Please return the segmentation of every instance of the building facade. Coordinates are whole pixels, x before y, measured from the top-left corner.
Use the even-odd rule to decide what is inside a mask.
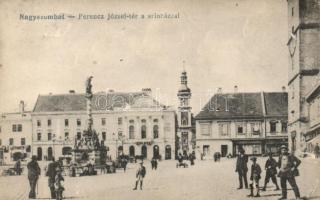
[[[0,158],[1,162],[6,164],[11,163],[19,159],[23,159],[30,158],[31,156],[32,134],[32,130],[31,113],[24,110],[24,103],[25,102],[21,101],[19,107],[19,112],[13,113],[2,113],[0,120]]]
[[[188,88],[187,73],[184,69],[180,76],[181,82],[180,87],[177,95],[179,100],[179,104],[177,112],[177,152],[182,154],[183,155],[188,155],[194,151],[195,147],[195,132],[193,128],[193,116],[191,112],[190,100],[191,98],[191,91],[189,87]]]
[[[230,155],[234,155],[238,152],[238,148],[241,147],[245,150],[247,154],[256,155],[264,154],[268,152],[277,152],[280,145],[287,144],[287,134],[286,129],[281,125],[286,126],[287,114],[287,92],[271,93],[240,93],[236,92],[227,94],[221,93],[215,94],[195,118],[196,122],[196,140],[198,157],[202,157],[212,159],[215,152],[220,152],[223,157]],[[271,107],[276,104],[279,104],[277,108]]]
[[[289,37],[288,41],[289,59],[288,73],[289,80],[288,84],[289,90],[288,94],[289,98],[288,103],[288,121],[289,143],[289,147],[291,151],[295,151],[302,152],[306,150],[307,144],[307,137],[310,138],[314,134],[310,132],[312,128],[310,116],[310,102],[312,105],[312,101],[307,101],[308,96],[315,87],[319,80],[320,58],[319,54],[320,48],[320,4],[318,0],[288,0],[288,33]]]
[[[175,151],[175,111],[157,102],[151,95],[151,89],[146,89],[141,92],[129,93],[124,93],[111,91],[107,93],[103,92],[93,94],[92,105],[93,129],[97,131],[99,137],[104,143],[108,150],[108,155],[114,159],[121,154],[132,156],[141,155],[146,158],[159,157],[163,159],[173,159]],[[87,121],[86,104],[85,94],[77,94],[73,92],[72,93],[59,95],[40,95],[37,100],[36,104],[32,113],[32,127],[33,143],[32,148],[33,154],[37,155],[39,160],[49,160],[53,157],[69,157],[76,141],[81,139],[83,131],[86,130]]]

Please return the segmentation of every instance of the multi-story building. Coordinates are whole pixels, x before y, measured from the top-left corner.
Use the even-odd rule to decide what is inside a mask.
[[[229,155],[235,155],[240,147],[244,148],[247,154],[263,154],[270,151],[275,152],[280,145],[287,143],[287,134],[286,129],[281,126],[286,126],[287,114],[287,92],[277,92],[269,93],[265,92],[257,93],[236,93],[216,93],[195,118],[196,122],[196,139],[198,158],[201,154],[206,158],[211,158],[215,152],[220,152],[223,157]]]
[[[160,104],[151,95],[151,89],[145,89],[141,92],[129,93],[114,92],[114,91],[96,93],[93,95],[92,104],[93,130],[94,128],[109,150],[108,153],[113,159],[122,154],[133,156],[137,155],[141,155],[148,159],[160,156],[164,159],[170,159],[174,158],[175,135],[175,111],[168,107]],[[39,160],[52,158],[52,156],[58,157],[70,155],[76,140],[81,139],[82,133],[86,128],[87,120],[86,103],[85,94],[78,94],[73,91],[71,93],[58,95],[39,95],[32,114],[33,136],[33,154],[38,155]]]
[[[319,0],[288,0],[288,31],[289,39],[287,44],[289,51],[289,59],[288,74],[289,78],[288,87],[289,85],[288,116],[289,148],[293,151],[304,151],[306,148],[306,139],[311,140],[315,132],[315,124],[312,124],[315,119],[310,119],[315,116],[310,108],[314,108],[313,102],[315,93],[311,91],[315,89],[319,79],[320,59],[319,53],[320,51],[320,5]]]
[[[187,84],[187,73],[184,69],[180,76],[181,82],[180,87],[177,95],[179,99],[179,104],[177,112],[177,152],[181,153],[183,155],[187,155],[193,151],[195,147],[195,132],[193,126],[193,116],[191,112],[190,100],[191,96],[191,91]]]
[[[31,118],[30,112],[24,110],[24,102],[20,100],[19,112],[13,113],[2,113],[0,120],[0,160],[6,164],[11,163],[19,159],[31,158],[32,131],[32,127]]]

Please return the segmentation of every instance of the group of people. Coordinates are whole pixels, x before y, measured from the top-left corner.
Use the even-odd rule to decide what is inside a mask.
[[[280,190],[277,181],[277,175],[280,179],[280,181],[282,192],[282,197],[278,200],[283,200],[287,198],[287,181],[290,184],[294,192],[296,199],[300,199],[300,192],[295,180],[295,177],[299,175],[298,166],[300,165],[301,161],[296,157],[292,154],[289,154],[287,147],[284,145],[281,146],[281,151],[278,162],[273,158],[272,153],[270,153],[265,165],[266,174],[262,191],[266,191],[267,184],[270,180],[270,178],[277,188],[274,190]],[[251,164],[250,180],[251,180],[249,197],[260,197],[259,180],[261,179],[261,175],[262,171],[260,166],[257,162],[257,157],[251,157],[252,165]],[[239,189],[243,189],[243,182],[246,189],[248,189],[248,183],[247,178],[248,166],[247,168],[248,157],[245,153],[244,149],[240,147],[239,153],[236,164],[236,171],[239,177]],[[279,173],[277,169],[277,168],[279,168]]]
[[[52,199],[61,200],[62,200],[63,196],[64,186],[63,188],[63,183],[64,179],[62,175],[62,171],[59,162],[55,162],[54,158],[53,158],[51,164],[50,162],[47,168],[46,176],[48,176],[48,185],[50,189],[51,197]],[[28,178],[30,186],[29,199],[36,199],[36,189],[38,180],[41,173],[41,169],[37,161],[37,156],[32,156],[31,161],[27,164],[28,174]]]

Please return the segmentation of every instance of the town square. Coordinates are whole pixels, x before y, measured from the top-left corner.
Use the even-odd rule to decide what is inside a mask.
[[[0,20],[0,37],[0,199],[84,199],[167,199],[219,199],[223,200],[246,199],[312,200],[320,197],[320,0],[249,0],[175,1],[125,1],[121,2],[114,0],[46,1],[2,0],[0,4]]]

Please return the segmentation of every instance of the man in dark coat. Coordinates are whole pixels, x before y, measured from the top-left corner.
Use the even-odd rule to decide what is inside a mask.
[[[239,149],[239,154],[237,158],[236,166],[236,170],[234,171],[238,172],[239,180],[239,188],[237,189],[242,189],[243,187],[243,180],[244,182],[246,190],[248,187],[247,176],[248,166],[247,168],[248,157],[245,153],[244,149],[240,148],[242,149]]]
[[[250,185],[250,191],[251,191],[248,197],[260,197],[259,188],[259,181],[261,177],[261,169],[260,165],[256,162],[257,160],[257,158],[256,157],[252,157],[251,159],[253,163],[251,167],[251,173],[250,180],[253,182]]]
[[[28,173],[28,177],[31,190],[30,190],[29,194],[29,198],[32,199],[36,199],[36,194],[35,190],[39,176],[41,172],[41,170],[37,162],[37,156],[32,156],[32,160],[27,164]]]
[[[278,190],[280,189],[278,185],[276,176],[277,172],[277,162],[272,156],[272,152],[270,152],[269,155],[269,157],[265,164],[266,175],[265,177],[264,188],[263,186],[262,191],[266,191],[266,188],[267,184],[270,180],[270,178],[275,185],[276,187],[276,190]]]
[[[139,167],[136,173],[136,179],[135,188],[132,190],[137,190],[137,188],[140,181],[140,188],[142,191],[143,181],[143,180],[146,174],[146,169],[143,165],[143,162],[141,162]]]
[[[319,158],[320,152],[320,148],[318,143],[317,143],[314,149],[315,158]]]
[[[295,176],[299,175],[298,169],[297,169],[301,162],[299,159],[292,154],[289,154],[288,151],[287,147],[283,144],[281,147],[281,154],[279,157],[278,166],[280,170],[279,171],[278,175],[280,178],[281,185],[282,191],[282,197],[278,200],[282,200],[287,198],[287,181],[288,181],[292,188],[295,194],[296,199],[300,199],[300,194],[299,189],[296,183]]]
[[[15,171],[17,175],[21,175],[21,162],[19,158],[15,164],[14,169],[15,167]]]
[[[47,169],[46,176],[48,176],[48,185],[50,189],[51,194],[51,198],[54,199],[56,198],[54,183],[55,183],[56,170],[59,166],[57,162],[56,163],[54,158],[52,158],[52,162],[50,162]]]

